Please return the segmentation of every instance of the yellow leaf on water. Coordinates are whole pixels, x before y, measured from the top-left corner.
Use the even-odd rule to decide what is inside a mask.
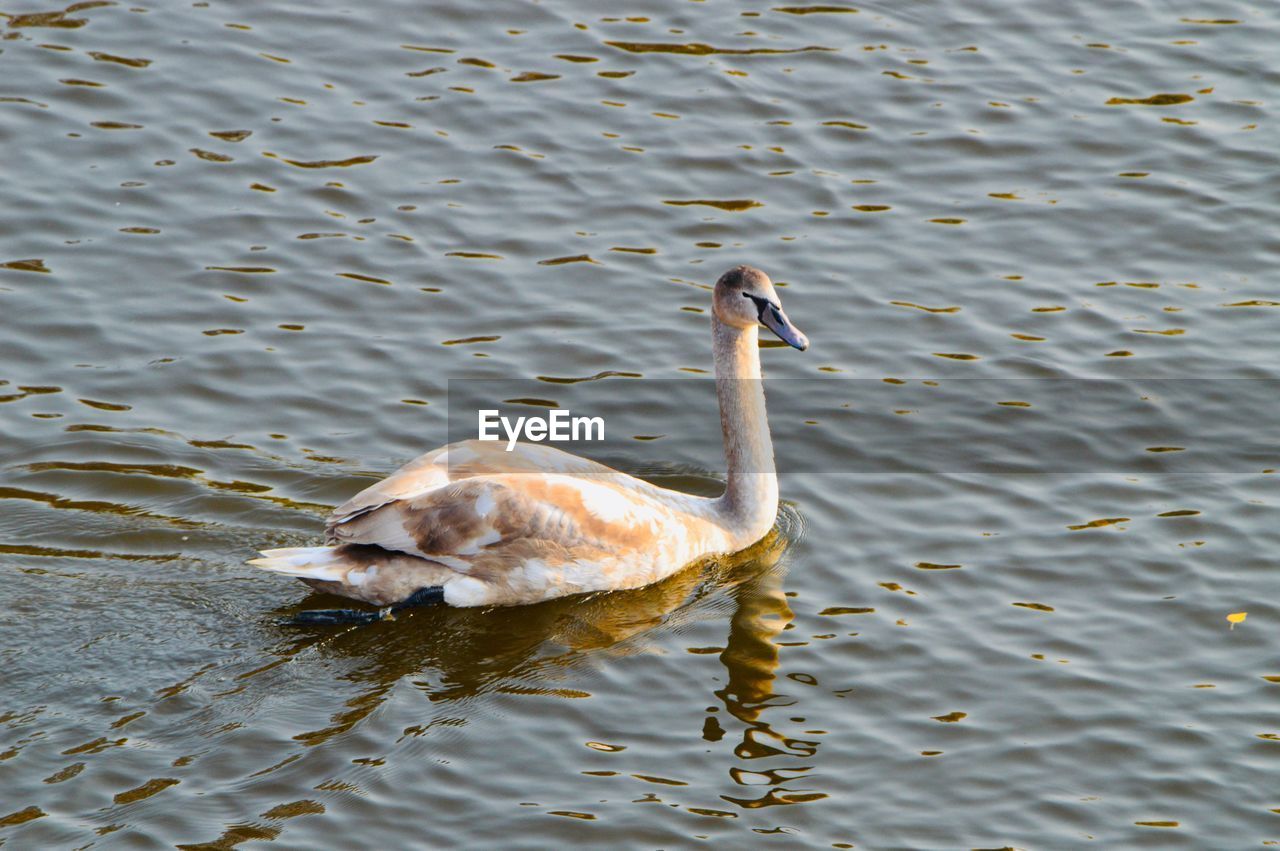
[[[1236,624],[1243,623],[1247,616],[1247,612],[1239,612],[1235,613],[1227,614],[1227,620],[1230,622],[1232,630]]]

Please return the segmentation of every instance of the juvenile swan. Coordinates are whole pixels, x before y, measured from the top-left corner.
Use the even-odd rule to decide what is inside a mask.
[[[712,499],[664,489],[594,462],[543,445],[522,443],[512,453],[492,442],[468,441],[451,444],[423,455],[337,508],[326,522],[327,546],[267,550],[249,564],[301,579],[314,588],[382,606],[443,601],[451,606],[519,605],[582,592],[636,588],[653,583],[698,560],[744,549],[768,534],[777,516],[778,489],[758,355],[758,326],[764,325],[789,345],[805,351],[809,340],[787,319],[770,278],[758,269],[741,265],[724,273],[714,287],[712,330],[716,386],[727,466],[727,486],[722,496]]]

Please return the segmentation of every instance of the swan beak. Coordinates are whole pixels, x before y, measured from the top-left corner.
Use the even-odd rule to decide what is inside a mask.
[[[780,307],[770,304],[760,312],[760,321],[779,338],[790,346],[802,351],[806,350],[809,344],[807,336],[795,327]]]

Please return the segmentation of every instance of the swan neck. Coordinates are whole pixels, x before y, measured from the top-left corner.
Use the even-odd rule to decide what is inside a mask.
[[[719,503],[720,513],[737,546],[744,547],[764,536],[774,524],[777,511],[778,490],[773,448],[767,418],[758,347],[758,326],[739,328],[722,323],[718,318],[713,318],[713,344],[717,393],[727,466],[727,488]]]

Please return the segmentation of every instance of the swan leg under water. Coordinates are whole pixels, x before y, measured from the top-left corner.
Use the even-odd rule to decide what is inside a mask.
[[[809,341],[786,317],[770,278],[758,269],[739,265],[719,277],[713,292],[712,335],[717,394],[727,467],[727,486],[721,497],[707,498],[661,488],[605,466],[541,444],[517,444],[514,452],[490,442],[470,441],[452,444],[421,456],[337,508],[326,522],[326,546],[266,550],[249,564],[299,579],[315,588],[379,606],[380,612],[357,613],[357,620],[375,620],[407,606],[441,602],[454,606],[519,605],[585,592],[636,588],[654,583],[699,560],[741,551],[763,538],[774,525],[778,504],[778,486],[759,363],[758,328],[763,325],[791,346],[804,351]],[[348,609],[329,613],[350,622]],[[309,622],[328,622],[318,613]]]
[[[393,619],[394,615],[406,608],[439,604],[444,601],[444,586],[427,586],[419,589],[402,601],[373,611],[353,609],[318,609],[299,612],[287,621],[288,625],[307,625],[369,624],[382,620]]]

